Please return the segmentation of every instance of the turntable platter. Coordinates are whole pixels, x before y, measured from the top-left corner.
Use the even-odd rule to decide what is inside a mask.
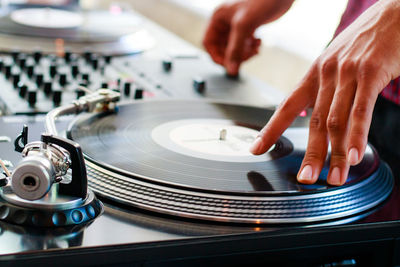
[[[142,52],[154,46],[155,42],[154,38],[143,28],[143,19],[135,13],[131,12],[124,12],[115,14],[105,11],[76,12],[47,8],[28,8],[24,9],[18,9],[0,16],[0,50],[7,51],[19,50],[25,52],[31,52],[39,47],[44,53],[56,53],[55,39],[63,39],[67,48],[75,53],[82,53],[90,47],[91,52],[119,55]]]
[[[27,8],[13,11],[10,16],[12,21],[19,24],[31,27],[39,27],[43,28],[54,29],[73,28],[81,26],[83,22],[83,18],[80,14],[73,12],[64,10],[49,8]]]
[[[73,123],[69,130],[69,137],[81,145],[87,159],[90,185],[95,192],[123,203],[170,214],[195,218],[237,222],[292,223],[329,220],[354,215],[369,210],[381,202],[390,194],[392,186],[392,178],[385,164],[380,162],[376,152],[369,146],[363,160],[359,165],[351,168],[347,183],[342,187],[329,187],[326,182],[329,161],[325,166],[316,185],[301,185],[296,180],[296,174],[299,168],[306,148],[307,136],[307,119],[300,116],[283,135],[273,148],[262,156],[252,156],[248,150],[258,131],[268,120],[274,110],[220,103],[196,101],[154,101],[124,105],[120,106],[117,113],[83,116]]]
[[[18,9],[0,18],[0,32],[2,33],[23,36],[42,37],[51,39],[60,38],[70,41],[77,42],[105,42],[116,41],[125,36],[136,32],[141,29],[142,21],[138,16],[134,16],[130,13],[123,13],[114,15],[106,11],[94,11],[81,13],[54,9],[42,8],[30,8],[28,9]],[[45,26],[46,21],[53,26]],[[28,21],[25,17],[29,15],[30,20]],[[60,21],[60,18],[64,18],[64,21]],[[41,18],[40,20],[35,18]]]

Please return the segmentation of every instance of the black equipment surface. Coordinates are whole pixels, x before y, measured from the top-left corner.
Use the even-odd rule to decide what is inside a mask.
[[[274,264],[298,266],[318,266],[335,263],[357,263],[359,267],[368,264],[376,266],[388,266],[399,264],[400,259],[396,256],[399,249],[397,240],[400,236],[399,188],[398,183],[399,173],[394,170],[395,186],[389,199],[376,211],[362,219],[348,224],[325,226],[316,224],[296,225],[286,226],[282,224],[272,225],[213,223],[197,220],[180,218],[147,211],[102,198],[105,208],[105,213],[89,225],[74,228],[50,229],[25,228],[5,223],[0,223],[0,262],[2,266],[15,266],[27,264],[31,266],[43,266],[43,264],[66,266],[71,265],[78,266],[82,265],[93,266],[105,265],[120,266],[161,266],[173,264],[178,266],[214,264],[225,266],[256,266],[260,264]],[[19,134],[21,123],[28,123],[30,131],[30,139],[38,139],[43,128],[43,120],[40,116],[32,117],[14,116],[1,118],[2,138],[5,142],[0,143],[1,158],[15,165],[20,159],[19,153],[12,151],[13,143],[6,141]],[[67,127],[70,117],[58,122],[59,129]]]

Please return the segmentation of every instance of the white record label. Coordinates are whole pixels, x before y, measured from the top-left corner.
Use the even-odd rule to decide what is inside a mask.
[[[58,9],[50,8],[28,8],[16,10],[11,13],[11,19],[15,22],[23,25],[32,27],[49,28],[59,29],[66,28],[74,28],[79,27],[83,24],[83,19],[81,15],[77,13],[72,12]]]
[[[212,160],[235,162],[256,162],[265,161],[268,157],[267,155],[261,156],[254,156],[248,151],[258,135],[258,131],[250,128],[235,125],[233,121],[216,119],[190,119],[186,120],[178,120],[162,124],[152,130],[152,137],[155,142],[164,147],[175,152],[194,157]]]
[[[250,156],[249,147],[254,141],[258,133],[257,131],[252,129],[234,125],[220,124],[192,123],[194,124],[183,125],[172,130],[169,134],[170,139],[178,145],[194,151],[216,155],[229,156]]]

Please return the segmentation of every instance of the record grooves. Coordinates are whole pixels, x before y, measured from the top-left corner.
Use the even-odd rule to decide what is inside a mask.
[[[343,187],[329,187],[325,181],[328,168],[328,161],[321,173],[319,181],[314,185],[301,185],[296,180],[296,174],[305,151],[307,139],[307,119],[299,117],[285,133],[276,146],[264,155],[256,157],[248,153],[248,148],[261,128],[272,114],[273,110],[224,103],[197,101],[155,101],[121,105],[117,113],[111,114],[81,116],[70,127],[67,135],[82,146],[87,162],[89,185],[97,194],[125,204],[158,212],[197,219],[246,223],[303,223],[336,220],[351,216],[355,219],[385,200],[392,190],[393,178],[386,164],[380,161],[374,149],[368,146],[364,160],[358,165],[351,168],[348,181]]]

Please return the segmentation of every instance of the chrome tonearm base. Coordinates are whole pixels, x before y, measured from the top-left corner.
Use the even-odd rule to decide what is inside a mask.
[[[16,195],[23,199],[30,200],[36,200],[45,196],[50,190],[53,184],[63,181],[71,164],[70,156],[69,152],[59,146],[52,144],[47,144],[43,142],[37,141],[27,144],[21,153],[23,158],[12,173],[11,182],[11,187]]]
[[[103,208],[101,203],[87,187],[86,168],[82,151],[78,144],[68,139],[57,136],[55,121],[59,116],[84,112],[102,112],[112,110],[120,97],[120,93],[107,89],[99,89],[86,95],[69,105],[57,108],[48,113],[46,117],[46,133],[42,134],[41,141],[27,142],[28,129],[25,125],[22,133],[15,141],[15,149],[22,153],[23,158],[16,167],[9,175],[1,193],[2,199],[1,203],[7,210],[7,216],[2,216],[2,220],[16,224],[25,225],[52,227],[75,225],[87,222],[101,214]]]

